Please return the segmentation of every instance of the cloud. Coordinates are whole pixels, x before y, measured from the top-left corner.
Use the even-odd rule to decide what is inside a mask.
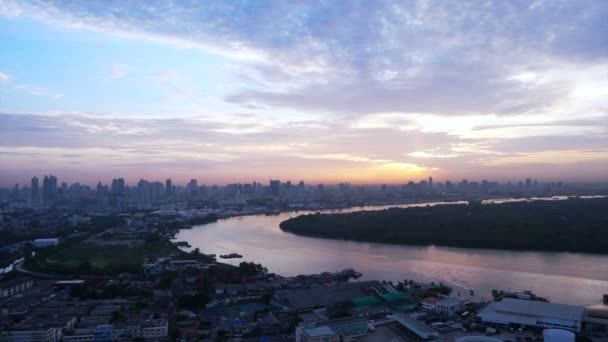
[[[331,112],[353,116],[381,112],[432,113],[440,115],[491,114],[509,115],[543,111],[582,100],[569,98],[576,89],[586,89],[589,79],[576,78],[576,72],[607,63],[608,47],[604,39],[608,34],[608,3],[600,2],[509,1],[500,2],[412,0],[407,2],[386,0],[369,2],[230,2],[226,3],[169,1],[158,3],[142,1],[126,2],[78,2],[69,4],[57,1],[11,2],[10,7],[25,15],[76,28],[83,27],[129,37],[143,38],[218,52],[237,59],[241,65],[234,70],[242,88],[225,96],[227,102],[247,108],[287,108],[308,112]],[[173,75],[166,74],[151,78],[174,102],[192,99],[194,91]],[[123,77],[126,70],[118,66],[114,76]]]
[[[0,82],[6,81],[10,78],[9,77],[7,74],[0,72]]]
[[[408,156],[419,158],[454,158],[459,156],[459,154],[453,153],[442,154],[433,152],[433,151],[429,152],[423,151],[416,151],[418,152],[413,152],[408,154]]]
[[[124,64],[113,64],[111,67],[110,73],[109,77],[113,79],[121,79],[125,77],[132,68],[131,66]]]
[[[22,84],[14,86],[16,87],[13,88],[18,91],[24,92],[31,95],[44,97],[56,100],[61,99],[64,95],[60,93],[56,93],[27,84]]]
[[[194,97],[196,92],[193,88],[184,81],[181,75],[172,71],[165,70],[153,73],[149,77],[149,81],[166,95],[169,100],[174,101],[181,101],[190,99]]]
[[[608,20],[608,3],[600,1],[441,1],[435,0],[343,2],[307,1],[303,2],[107,1],[64,2],[66,1],[6,1],[0,11],[39,19],[72,28],[91,29],[129,38],[144,39],[220,53],[232,59],[231,70],[234,82],[221,97],[229,109],[217,112],[194,109],[188,118],[179,110],[155,119],[133,114],[108,113],[102,117],[78,113],[0,115],[1,145],[16,153],[20,148],[57,149],[64,154],[93,155],[111,155],[107,162],[99,158],[87,161],[92,165],[130,167],[141,164],[186,169],[199,165],[220,170],[225,178],[247,171],[252,174],[327,175],[333,177],[381,177],[383,173],[405,179],[408,172],[430,172],[471,177],[486,172],[501,175],[545,172],[547,165],[559,164],[559,171],[576,170],[579,177],[597,175],[604,164],[604,154],[584,154],[579,160],[590,165],[589,171],[574,168],[577,152],[602,151],[608,134],[606,127],[608,76]],[[139,69],[138,80],[155,86],[177,105],[188,109],[199,95],[200,83],[193,84],[171,70],[144,72]],[[110,78],[132,77],[130,67],[117,63],[111,67]],[[565,166],[554,160],[563,150],[573,162]],[[52,98],[54,94],[29,87],[20,90]],[[543,161],[534,165],[534,157]]]
[[[472,139],[460,137],[444,132],[426,132],[416,127],[406,131],[382,126],[361,128],[343,125],[341,119],[322,118],[317,121],[277,121],[267,124],[258,114],[236,113],[227,117],[122,118],[82,114],[0,114],[0,151],[8,167],[53,169],[62,167],[65,158],[81,163],[84,172],[103,172],[148,174],[148,170],[155,170],[156,175],[172,176],[179,171],[187,179],[195,174],[204,175],[209,181],[226,182],[239,180],[264,179],[270,175],[291,179],[356,181],[361,182],[401,182],[431,174],[439,179],[459,177],[513,177],[524,174],[537,175],[544,173],[548,163],[558,165],[564,171],[580,162],[591,163],[588,169],[576,169],[579,178],[601,175],[597,168],[608,163],[605,146],[608,134],[588,135],[524,137],[493,139]],[[558,158],[561,150],[568,158],[567,164]],[[248,127],[260,123],[255,130]]]

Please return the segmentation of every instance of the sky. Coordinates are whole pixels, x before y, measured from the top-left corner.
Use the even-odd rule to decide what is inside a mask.
[[[608,182],[608,2],[599,0],[499,1],[376,0],[372,1],[195,1],[191,0],[123,1],[0,0],[0,185],[27,184],[33,175],[56,174],[59,180],[92,184],[119,176],[134,184],[140,177],[157,181],[171,176],[177,184],[196,177],[202,185],[273,179],[314,182],[399,183],[433,176],[435,180],[486,179],[505,181],[530,177],[545,181]]]

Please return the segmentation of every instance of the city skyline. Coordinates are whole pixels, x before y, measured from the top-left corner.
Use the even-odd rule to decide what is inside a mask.
[[[569,182],[608,182],[608,50],[607,4],[599,1],[563,2],[433,2],[253,2],[236,3],[146,2],[24,2],[0,0],[0,161],[0,187],[29,183],[32,175],[54,174],[61,179],[92,185],[119,175],[132,184],[140,178],[185,182],[194,177],[210,185],[278,178],[320,183],[399,184],[409,179],[492,179],[502,181],[530,178]]]
[[[499,180],[487,178],[479,179],[468,178],[456,179],[441,179],[435,178],[431,175],[426,178],[406,179],[396,183],[368,183],[334,182],[311,182],[304,179],[299,179],[291,178],[281,179],[270,177],[265,180],[254,179],[246,181],[234,181],[220,184],[203,182],[204,180],[193,178],[182,180],[177,180],[171,177],[160,179],[147,179],[143,177],[130,181],[122,177],[113,177],[109,179],[100,179],[92,183],[83,183],[76,181],[62,179],[59,181],[57,176],[50,173],[47,174],[35,175],[30,177],[28,182],[9,184],[8,188],[16,186],[33,188],[41,188],[40,181],[49,181],[53,182],[56,191],[58,186],[64,183],[69,186],[70,185],[78,184],[82,186],[94,187],[99,185],[115,187],[117,182],[121,183],[120,187],[131,186],[136,186],[139,182],[144,181],[154,183],[162,183],[169,186],[186,188],[190,186],[215,186],[227,186],[237,184],[256,184],[264,186],[277,182],[280,184],[287,182],[294,185],[301,182],[309,186],[323,185],[330,186],[345,184],[359,186],[406,185],[411,183],[428,182],[432,188],[433,183],[437,184],[467,182],[479,183],[484,182],[493,182],[499,184],[514,184],[532,181],[539,183],[564,183],[560,180],[557,181],[545,180],[540,181],[536,178],[527,178],[503,180]]]

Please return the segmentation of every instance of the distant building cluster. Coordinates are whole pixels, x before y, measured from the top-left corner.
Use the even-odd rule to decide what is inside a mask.
[[[33,177],[29,185],[21,186],[17,184],[11,189],[0,189],[0,203],[4,201],[14,208],[29,208],[36,209],[66,207],[77,207],[85,209],[123,210],[127,208],[153,208],[162,209],[163,205],[172,203],[203,202],[214,208],[266,207],[266,209],[318,209],[367,204],[397,203],[415,199],[461,199],[479,197],[514,195],[521,196],[562,194],[575,190],[566,186],[561,182],[541,182],[529,178],[521,181],[501,183],[494,181],[483,180],[479,182],[465,179],[458,182],[434,182],[432,177],[418,182],[410,181],[401,185],[353,185],[348,183],[307,185],[303,180],[296,183],[272,179],[266,184],[255,181],[248,183],[234,183],[223,186],[200,184],[197,179],[192,179],[184,185],[177,185],[169,178],[163,182],[140,179],[135,185],[127,185],[124,178],[114,178],[109,185],[100,182],[94,187],[77,183],[58,182],[57,176],[45,175],[42,179],[42,186],[38,177]]]

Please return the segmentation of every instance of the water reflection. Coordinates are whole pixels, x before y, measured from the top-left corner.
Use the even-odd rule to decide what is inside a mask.
[[[195,248],[200,248],[202,252],[218,254],[237,253],[244,255],[244,260],[259,262],[267,266],[271,271],[290,276],[305,273],[318,273],[324,271],[333,271],[351,267],[363,273],[362,279],[398,280],[413,279],[421,281],[442,281],[464,289],[475,289],[478,300],[482,297],[489,298],[492,288],[517,291],[527,289],[558,302],[581,304],[599,303],[603,293],[608,293],[608,256],[588,254],[490,250],[456,248],[432,246],[408,246],[323,239],[298,236],[280,231],[279,222],[306,212],[294,213],[284,213],[274,216],[255,215],[231,218],[180,232],[177,239],[187,241]],[[383,206],[343,209],[338,211],[376,210],[395,206]],[[242,260],[232,260],[236,264]],[[338,212],[337,210],[322,212]]]

